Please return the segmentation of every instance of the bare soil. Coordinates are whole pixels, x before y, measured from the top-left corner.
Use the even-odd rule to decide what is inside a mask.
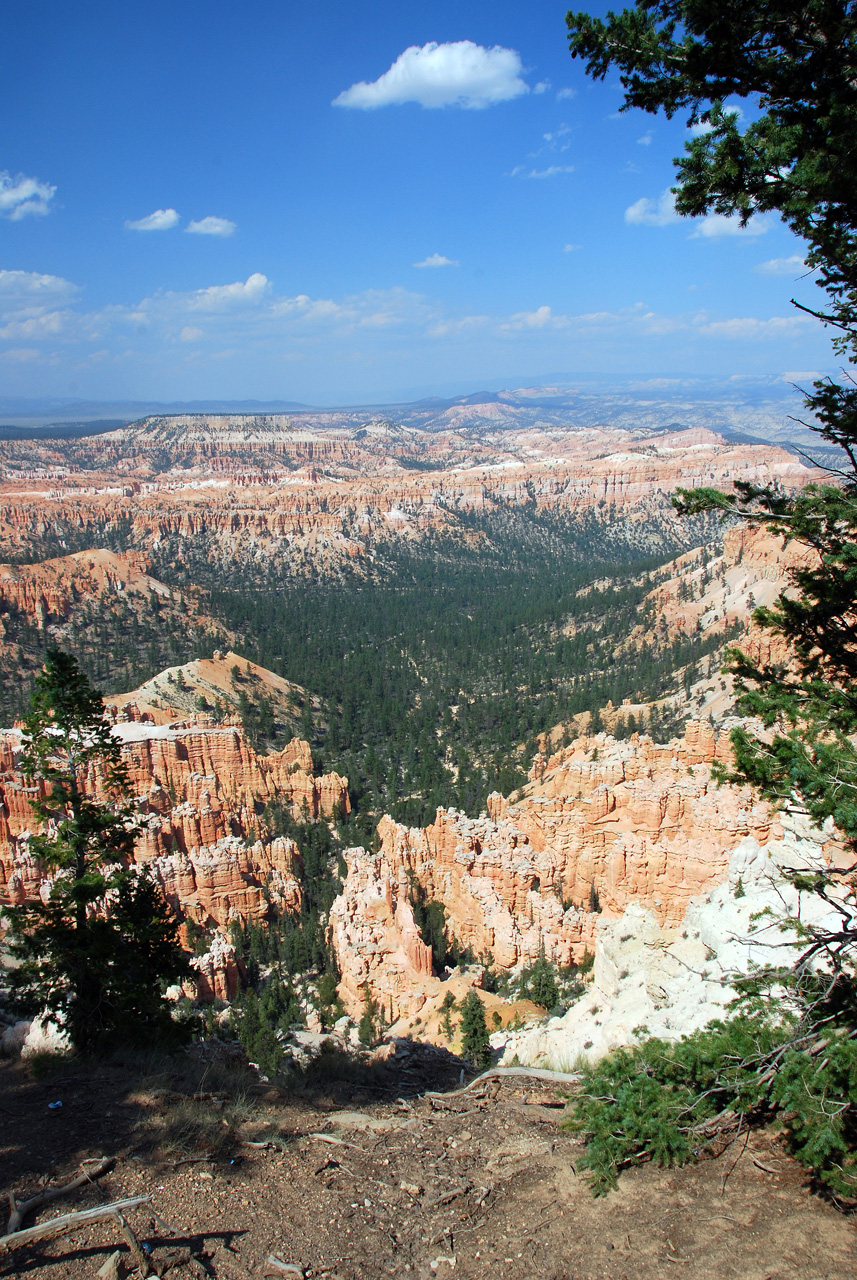
[[[595,1200],[575,1167],[582,1145],[562,1129],[562,1090],[528,1080],[490,1081],[459,1097],[429,1099],[426,1089],[457,1087],[461,1065],[453,1056],[426,1046],[408,1045],[358,1079],[329,1079],[284,1091],[240,1074],[241,1089],[214,1087],[216,1073],[191,1075],[141,1069],[140,1063],[68,1064],[55,1076],[36,1081],[23,1063],[0,1063],[0,1195],[26,1198],[75,1176],[86,1157],[117,1156],[112,1173],[34,1214],[36,1221],[119,1198],[149,1194],[153,1210],[178,1232],[174,1238],[143,1206],[128,1216],[156,1271],[183,1279],[208,1276],[229,1280],[275,1274],[349,1280],[503,1277],[509,1280],[652,1280],[673,1274],[685,1280],[845,1280],[857,1271],[855,1222],[813,1193],[804,1172],[788,1158],[774,1132],[754,1133],[719,1156],[675,1171],[644,1166],[623,1174],[618,1192]],[[91,1280],[118,1247],[127,1276],[135,1265],[116,1227],[108,1222],[0,1256],[0,1275]],[[177,1147],[175,1115],[196,1108],[199,1132]],[[271,1255],[296,1269],[286,1272],[267,1262]],[[206,1143],[214,1158],[194,1159]]]

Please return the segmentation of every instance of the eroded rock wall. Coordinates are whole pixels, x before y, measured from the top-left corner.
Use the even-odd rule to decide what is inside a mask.
[[[346,853],[348,876],[332,911],[332,936],[342,977],[342,997],[350,1011],[357,1012],[366,984],[399,1014],[407,1012],[424,989],[429,961],[416,945],[411,901],[415,891],[444,905],[449,929],[458,942],[507,970],[536,960],[543,948],[547,957],[563,966],[593,949],[600,919],[619,916],[631,903],[648,912],[659,927],[681,921],[690,900],[725,880],[732,850],[749,836],[759,847],[782,837],[781,825],[767,805],[755,803],[749,789],[714,785],[711,764],[727,755],[728,740],[705,723],[691,722],[683,738],[662,746],[637,735],[619,743],[602,734],[579,740],[547,759],[536,757],[528,787],[507,800],[496,794],[489,798],[489,817],[474,818],[439,808],[435,822],[425,829],[407,828],[385,817],[379,826],[381,845],[377,855],[354,849]]]
[[[295,817],[336,817],[349,811],[347,780],[334,773],[315,777],[310,745],[295,738],[282,751],[259,757],[238,724],[186,723],[169,726],[127,721],[113,727],[120,739],[142,824],[134,853],[138,862],[147,864],[167,895],[184,916],[200,925],[225,929],[233,919],[262,918],[269,898],[288,911],[300,909],[299,852],[291,839],[271,834],[262,810],[271,801],[285,805]],[[37,790],[26,786],[17,764],[21,735],[15,731],[0,735],[0,901],[18,902],[48,889],[49,880],[30,850],[30,836],[37,828],[30,802]],[[214,957],[201,972],[201,992],[220,994],[235,987],[234,964],[216,975]],[[95,774],[83,780],[87,793],[98,794],[103,781]]]

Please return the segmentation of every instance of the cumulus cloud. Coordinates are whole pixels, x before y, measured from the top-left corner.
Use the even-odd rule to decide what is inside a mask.
[[[802,255],[795,254],[784,258],[773,258],[755,266],[754,271],[759,274],[777,276],[794,276],[802,274],[808,270]]]
[[[212,286],[198,290],[189,295],[187,305],[190,310],[217,311],[239,306],[255,305],[261,302],[270,289],[270,282],[264,274],[257,272],[251,274],[245,282],[240,281],[220,286]]]
[[[423,260],[412,265],[416,268],[438,268],[448,266],[458,266],[459,262],[438,253],[434,253]]]
[[[558,90],[556,96],[557,100],[563,100],[575,98],[577,92],[573,87],[563,87]]]
[[[653,140],[653,135],[652,131],[649,131],[637,139],[637,145],[650,146]]]
[[[180,220],[179,215],[174,208],[159,209],[148,215],[137,220],[126,220],[125,225],[126,229],[144,232],[169,230],[176,226]]]
[[[189,233],[219,237],[229,237],[236,231],[236,224],[228,219],[215,216],[208,216],[201,219],[191,221],[185,230]]]
[[[431,42],[421,47],[411,46],[403,52],[386,72],[373,82],[358,82],[338,95],[332,105],[367,110],[389,105],[415,102],[426,108],[438,108],[452,105],[470,108],[482,108],[517,97],[530,91],[523,77],[520,55],[514,50],[496,46],[489,48],[464,40],[450,43]]]
[[[44,215],[48,213],[50,204],[56,190],[55,186],[21,174],[13,176],[6,170],[0,172],[0,215],[15,222],[31,215]]]
[[[769,221],[762,217],[752,218],[746,227],[741,227],[740,217],[715,214],[692,220],[693,227],[692,238],[714,239],[730,236],[760,236],[769,230]],[[682,220],[675,208],[675,194],[668,188],[656,199],[644,197],[635,202],[625,210],[625,222],[634,225],[663,227]]]
[[[78,291],[77,286],[59,276],[33,272],[0,269],[0,310],[7,310],[10,305],[23,305],[28,307],[43,305],[56,305],[57,301],[69,298]]]
[[[60,333],[63,327],[63,315],[57,311],[53,311],[20,319],[11,320],[7,323],[0,326],[0,338],[7,340],[16,339],[35,340],[56,335]]]
[[[674,193],[668,188],[655,200],[644,197],[638,200],[625,210],[625,222],[632,225],[663,226],[678,221],[679,217],[675,210]]]
[[[550,306],[542,305],[534,310],[515,313],[498,327],[502,330],[536,330],[548,328],[566,328],[570,322],[567,316],[554,314]]]
[[[710,214],[697,221],[692,238],[717,238],[738,236],[747,237],[754,237],[765,234],[769,229],[769,223],[767,219],[757,216],[752,218],[745,226],[741,225],[740,217],[717,214]]]

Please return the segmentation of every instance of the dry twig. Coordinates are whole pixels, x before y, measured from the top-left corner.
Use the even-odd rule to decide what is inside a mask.
[[[271,1275],[280,1276],[284,1275],[298,1277],[298,1280],[304,1280],[305,1272],[304,1268],[298,1264],[288,1263],[284,1262],[275,1255],[271,1254],[266,1260],[265,1270],[263,1274],[267,1276]]]

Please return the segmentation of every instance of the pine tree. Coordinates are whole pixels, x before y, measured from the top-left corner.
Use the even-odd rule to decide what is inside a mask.
[[[553,1009],[559,998],[559,993],[552,967],[546,958],[543,946],[540,954],[530,973],[528,985],[529,995],[534,1003],[547,1010]]]
[[[7,910],[12,924],[11,951],[18,964],[9,980],[20,1008],[45,1013],[49,1020],[64,1027],[76,1049],[92,1050],[127,1040],[150,1040],[153,1035],[174,1039],[179,1030],[162,995],[165,987],[190,973],[189,963],[178,942],[177,926],[160,889],[147,872],[130,867],[137,826],[120,745],[104,717],[101,699],[69,655],[49,649],[43,671],[35,679],[30,713],[24,725],[20,767],[34,793],[29,802],[43,829],[31,838],[30,849],[53,879],[47,901],[37,899]]]
[[[475,989],[471,988],[461,1005],[462,1016],[460,1026],[462,1046],[462,1056],[477,1068],[484,1068],[491,1060],[491,1050],[483,1003]]]
[[[361,1043],[365,1046],[371,1046],[375,1041],[377,1032],[378,1006],[372,996],[371,989],[367,982],[364,986],[364,1002],[362,1014],[358,1027],[358,1036]]]
[[[710,489],[679,491],[676,507],[687,514],[716,511],[804,545],[811,553],[773,606],[754,610],[753,620],[786,641],[791,655],[785,663],[758,661],[734,646],[727,653],[742,712],[763,722],[763,734],[744,724],[731,732],[734,764],[720,778],[750,785],[776,806],[799,806],[819,825],[831,819],[851,853],[851,866],[805,867],[786,873],[798,890],[817,894],[836,923],[813,926],[796,917],[780,920],[796,941],[792,958],[737,979],[745,1012],[698,1033],[669,1053],[654,1040],[587,1074],[576,1117],[592,1138],[592,1167],[607,1186],[630,1152],[645,1151],[666,1163],[686,1158],[699,1139],[707,1105],[765,1119],[778,1107],[794,1114],[787,1137],[799,1157],[834,1191],[852,1198],[857,1187],[855,1124],[857,1109],[857,902],[854,891],[857,860],[857,381],[847,372],[841,384],[819,378],[805,399],[811,426],[839,455],[828,469],[837,484],[809,484],[797,496],[736,481],[732,494]],[[569,13],[570,50],[598,80],[617,67],[629,107],[672,116],[685,109],[690,124],[704,124],[679,162],[675,207],[681,215],[734,215],[743,225],[760,212],[775,211],[807,244],[806,262],[827,297],[825,311],[794,304],[835,329],[834,348],[857,363],[857,152],[853,141],[857,110],[857,10],[839,0],[716,0],[637,0],[636,7],[601,18]],[[752,100],[749,122],[723,103],[733,96]],[[820,1061],[813,1056],[814,1045],[825,1046]],[[675,1081],[693,1098],[688,1107]]]

